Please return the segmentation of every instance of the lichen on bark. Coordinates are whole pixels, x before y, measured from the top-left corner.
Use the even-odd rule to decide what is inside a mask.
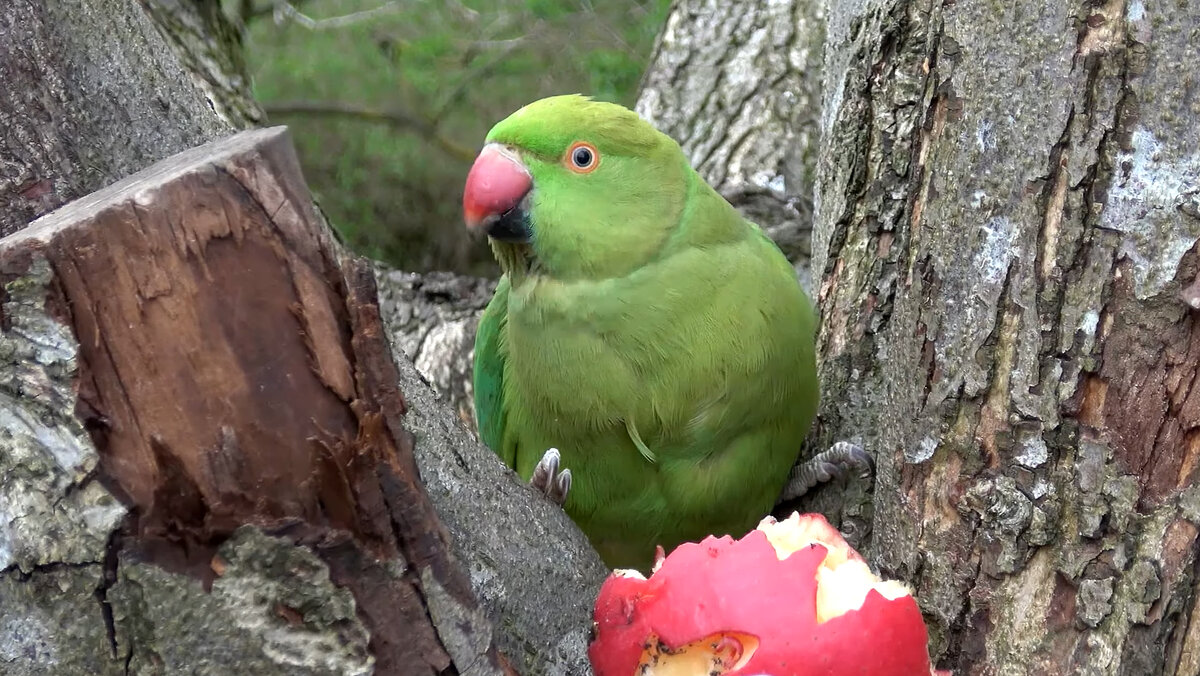
[[[111,531],[121,522],[126,510],[110,492],[93,479],[99,458],[88,434],[75,417],[76,341],[69,329],[45,315],[46,293],[50,278],[49,264],[43,259],[36,262],[27,276],[15,278],[4,284],[0,334],[0,478],[0,572],[12,568],[28,573],[43,565],[101,563]]]
[[[25,574],[13,567],[0,572],[0,670],[7,676],[43,676],[49,672],[64,675],[127,676],[123,657],[116,652],[102,604],[97,602],[96,590],[102,586],[105,574],[101,564],[61,565],[51,564]]]
[[[137,560],[136,556],[123,557],[115,584],[106,593],[113,612],[117,652],[125,656],[127,674],[186,673],[207,676],[247,673],[266,676],[366,676],[374,672],[374,660],[368,649],[369,633],[356,616],[353,595],[332,583],[327,565],[311,551],[288,540],[267,536],[254,527],[241,527],[217,551],[213,564],[219,572],[207,590],[194,576],[176,573]]]

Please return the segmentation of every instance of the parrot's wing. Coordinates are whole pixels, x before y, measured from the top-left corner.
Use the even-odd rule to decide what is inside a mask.
[[[481,317],[476,336],[473,373],[474,399],[480,438],[511,467],[515,462],[515,457],[506,457],[507,450],[504,446],[505,415],[503,401],[503,386],[505,351],[504,337],[507,321],[507,302],[510,285],[506,275],[500,281],[493,297]]]

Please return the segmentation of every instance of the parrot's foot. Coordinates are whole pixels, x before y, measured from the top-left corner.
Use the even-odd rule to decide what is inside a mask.
[[[826,450],[807,461],[794,466],[778,502],[785,502],[802,496],[819,483],[823,483],[843,475],[852,468],[859,468],[862,479],[870,479],[874,472],[873,458],[862,448],[850,442],[839,441]]]
[[[532,486],[556,504],[561,506],[565,503],[572,481],[571,471],[565,468],[559,471],[561,457],[557,448],[550,448],[545,453],[534,469],[530,482]]]

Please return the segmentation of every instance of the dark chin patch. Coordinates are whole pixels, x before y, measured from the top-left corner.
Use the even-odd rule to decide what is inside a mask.
[[[528,192],[515,206],[496,217],[487,227],[488,236],[499,241],[509,243],[529,243],[531,239],[531,231],[528,212]]]

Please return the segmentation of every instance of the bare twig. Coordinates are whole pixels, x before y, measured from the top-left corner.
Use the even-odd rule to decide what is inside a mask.
[[[607,21],[595,21],[612,39],[617,46],[626,54],[632,57],[638,57],[638,53],[628,42],[621,33],[617,30]]]
[[[278,4],[278,0],[270,0],[262,4],[258,4],[253,0],[241,0],[239,12],[244,24],[248,24],[252,20],[258,19],[269,16],[274,16]],[[292,6],[298,6],[304,4],[307,0],[292,0]]]
[[[276,103],[265,106],[268,116],[300,115],[314,117],[341,117],[385,124],[398,129],[416,133],[431,142],[451,156],[468,162],[474,160],[476,151],[444,136],[435,124],[407,111],[396,109],[383,109],[344,103],[323,101],[295,101]]]
[[[476,10],[467,7],[459,0],[446,0],[445,5],[460,19],[472,24],[477,23],[481,13]]]
[[[503,43],[503,48],[485,62],[465,73],[453,89],[444,96],[438,105],[432,117],[435,124],[441,121],[452,108],[459,103],[467,92],[471,84],[489,75],[508,57],[536,33],[531,33],[525,36],[509,40],[497,41],[497,45]]]
[[[467,45],[467,55],[471,55],[476,52],[499,48],[506,49],[517,46],[529,41],[533,34],[507,39],[479,40],[471,43]]]
[[[321,19],[314,19],[299,11],[291,2],[285,1],[278,2],[274,8],[274,18],[276,23],[280,24],[289,19],[310,30],[320,30],[340,28],[367,20],[379,15],[389,13],[399,8],[400,4],[397,0],[392,0],[378,7],[338,16]]]

